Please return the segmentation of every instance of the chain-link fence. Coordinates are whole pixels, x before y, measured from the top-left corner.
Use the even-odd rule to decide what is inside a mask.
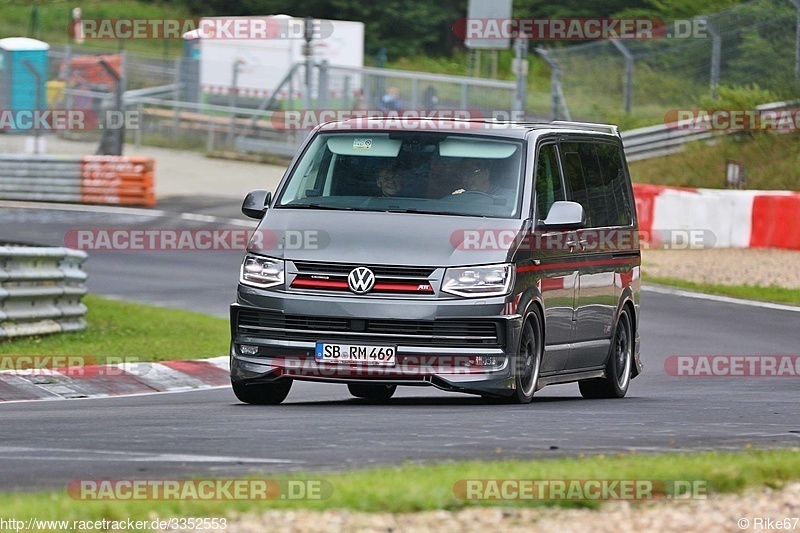
[[[600,41],[538,51],[553,67],[552,107],[562,119],[568,114],[574,119],[627,121],[643,125],[662,122],[667,110],[695,108],[707,99],[715,97],[719,87],[751,87],[755,85],[775,100],[797,96],[800,77],[800,2],[793,0],[754,0],[723,11],[696,18],[692,21],[666,21],[666,28],[691,27],[694,31],[683,39],[678,36],[642,40]]]
[[[61,135],[83,140],[100,140],[104,129],[99,121],[110,111],[135,115],[133,131],[128,132],[127,142],[154,144],[209,151],[264,152],[290,156],[315,122],[331,119],[320,112],[310,121],[288,127],[282,117],[274,114],[289,111],[315,112],[328,111],[406,112],[411,111],[466,112],[473,116],[507,115],[521,106],[517,82],[502,81],[365,67],[343,67],[315,61],[287,65],[285,71],[255,67],[253,61],[236,61],[160,56],[117,50],[102,50],[74,45],[69,47],[50,47],[48,77],[53,88],[48,99],[49,108],[87,111],[99,119],[96,126],[77,131],[62,131]],[[116,82],[108,67],[121,74],[125,90],[121,105],[116,99]]]

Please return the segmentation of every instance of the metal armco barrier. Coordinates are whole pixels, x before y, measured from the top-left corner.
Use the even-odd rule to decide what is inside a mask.
[[[668,125],[662,124],[621,132],[627,160],[630,162],[669,155],[683,151],[685,143],[699,141],[710,141],[723,136],[740,132],[736,130],[725,130],[715,131],[710,129],[694,128],[680,129],[677,124]],[[800,101],[782,101],[756,106],[756,110],[761,112],[778,111],[789,109],[800,104]]]
[[[87,327],[84,318],[87,308],[81,301],[86,292],[85,281],[87,276],[81,267],[87,256],[85,252],[58,247],[48,248],[21,246],[0,246],[0,338],[83,330]]]
[[[0,198],[5,199],[122,205],[154,206],[156,202],[154,190],[154,162],[153,158],[118,156],[87,156],[81,157],[42,155],[13,155],[0,155]]]

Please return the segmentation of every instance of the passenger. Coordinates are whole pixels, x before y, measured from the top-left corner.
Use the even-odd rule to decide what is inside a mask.
[[[378,171],[378,177],[376,182],[381,191],[383,197],[394,197],[399,195],[404,185],[404,180],[397,168],[391,167],[383,168]]]

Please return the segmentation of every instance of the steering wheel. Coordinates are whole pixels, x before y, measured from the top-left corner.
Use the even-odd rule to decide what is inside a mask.
[[[464,192],[457,194],[452,194],[444,198],[445,200],[449,199],[451,200],[468,195],[484,197],[489,198],[493,200],[494,196],[488,193],[478,190],[465,190]]]

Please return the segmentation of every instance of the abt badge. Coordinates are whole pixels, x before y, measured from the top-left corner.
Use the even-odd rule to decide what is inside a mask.
[[[347,279],[349,288],[351,291],[357,294],[366,294],[374,287],[375,281],[375,275],[368,267],[357,267],[350,272]]]

